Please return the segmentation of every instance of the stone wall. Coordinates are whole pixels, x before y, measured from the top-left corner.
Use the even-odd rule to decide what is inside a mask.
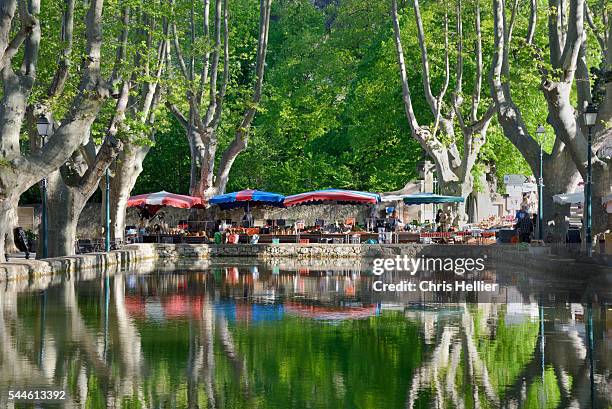
[[[117,269],[124,269],[147,260],[156,260],[158,256],[157,250],[154,245],[130,245],[118,250],[107,253],[92,253],[80,255],[39,260],[12,259],[5,263],[0,263],[0,282],[25,279],[32,280],[47,276],[82,273],[89,271],[113,271]]]
[[[556,258],[546,254],[531,254],[526,251],[519,251],[516,246],[506,245],[477,246],[465,245],[432,245],[412,243],[391,245],[369,244],[226,244],[218,245],[196,244],[134,244],[109,253],[94,253],[69,257],[64,257],[41,260],[13,260],[0,265],[0,281],[34,280],[71,274],[99,274],[103,272],[110,273],[132,269],[140,271],[143,263],[150,262],[161,263],[170,269],[193,264],[202,267],[208,261],[218,261],[223,259],[226,263],[236,258],[257,258],[263,261],[282,265],[284,260],[298,260],[300,264],[310,265],[341,264],[348,266],[362,263],[369,264],[373,258],[402,256],[415,257],[484,258],[486,267],[494,267],[496,263],[515,266],[528,271],[542,270],[560,272],[611,273],[611,268],[593,264],[578,264],[573,260]]]
[[[413,257],[423,256],[428,257],[491,257],[494,251],[492,246],[454,245],[453,246],[425,245],[416,243],[400,244],[298,244],[288,243],[286,244],[229,244],[213,245],[191,244],[155,244],[156,250],[160,258],[183,258],[236,257],[283,258],[326,259],[392,257],[399,255]]]

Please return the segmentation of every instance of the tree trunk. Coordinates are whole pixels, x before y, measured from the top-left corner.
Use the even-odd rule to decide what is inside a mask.
[[[146,146],[126,145],[125,148],[117,158],[113,176],[110,183],[110,224],[111,238],[116,240],[124,238],[124,234],[126,221],[126,208],[129,197],[138,177],[143,169],[142,167],[144,159],[150,148]],[[103,187],[102,218],[104,221],[105,213],[105,188]],[[101,185],[104,186],[104,181]]]
[[[5,198],[0,198],[0,251],[0,263],[6,261],[5,256],[5,248],[7,241],[8,236],[12,235],[11,223],[14,204],[17,202],[18,198],[13,196],[9,196]]]
[[[468,222],[468,216],[466,211],[467,201],[467,197],[473,192],[473,176],[469,174],[461,181],[449,181],[447,182],[441,181],[440,186],[440,191],[442,194],[454,196],[462,196],[465,200],[456,204],[456,219],[452,221],[452,224],[461,227]]]
[[[611,228],[608,224],[608,214],[604,205],[602,199],[609,195],[611,191],[610,169],[610,165],[602,160],[597,160],[593,162],[592,193],[592,234],[594,235],[604,232]]]
[[[67,186],[63,180],[58,170],[49,176],[48,181],[47,199],[48,225],[48,257],[57,257],[74,255],[77,236],[77,226],[80,215],[86,203],[86,199],[79,193],[77,189]],[[38,236],[42,238],[42,231]],[[40,242],[38,247],[41,248]]]
[[[248,142],[248,133],[237,132],[237,134],[235,138],[222,156],[219,166],[219,170],[216,183],[218,193],[224,193],[229,179],[229,175],[233,164],[239,155],[241,153],[247,148]]]
[[[198,189],[198,196],[204,199],[209,199],[217,193],[215,186],[215,179],[214,175],[215,169],[215,160],[217,148],[217,137],[216,133],[212,128],[208,128],[201,133],[198,138],[201,144],[201,151],[200,149],[201,160],[200,177]]]
[[[190,187],[189,191],[191,196],[197,197],[201,197],[200,182],[203,156],[205,147],[200,136],[197,131],[187,129],[187,138],[189,143],[191,164],[190,171]]]
[[[8,228],[9,233],[6,238],[5,249],[7,253],[17,252],[18,250],[15,243],[13,231],[17,227],[19,223],[17,210],[18,205],[17,201],[11,206],[11,210],[9,212],[8,217],[9,221]]]
[[[579,173],[567,155],[565,155],[565,160],[548,158],[544,163],[543,170],[543,183],[544,183],[542,204],[543,212],[543,238],[548,241],[560,242],[564,242],[569,225],[568,219],[570,215],[570,205],[564,205],[553,202],[553,196],[560,193],[573,192],[576,188],[580,179]],[[539,169],[537,170],[532,168],[534,175],[539,175]]]

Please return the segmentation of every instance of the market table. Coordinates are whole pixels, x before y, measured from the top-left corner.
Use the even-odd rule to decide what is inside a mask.
[[[207,243],[211,240],[206,236],[185,235],[173,234],[150,234],[142,236],[142,243],[165,243],[169,244],[192,243],[192,244]]]
[[[353,237],[358,236],[360,244],[370,239],[378,240],[378,233],[361,232],[339,233],[325,233],[307,232],[309,233],[291,234],[259,234],[259,238],[258,243],[264,244],[271,243],[273,239],[278,239],[280,243],[300,243],[301,240],[308,240],[309,243],[351,244],[359,244],[352,241]],[[253,235],[251,234],[239,234],[238,243],[250,243]]]

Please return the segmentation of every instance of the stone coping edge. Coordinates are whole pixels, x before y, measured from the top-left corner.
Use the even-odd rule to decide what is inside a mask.
[[[612,268],[594,264],[581,264],[569,259],[561,259],[545,254],[531,254],[526,251],[519,251],[514,245],[490,245],[486,246],[466,245],[444,245],[411,243],[405,244],[243,244],[161,244],[133,244],[108,253],[94,253],[41,260],[31,260],[19,259],[0,264],[0,281],[27,280],[32,281],[41,277],[67,274],[91,270],[122,270],[135,267],[140,263],[153,260],[193,260],[248,257],[266,259],[360,259],[401,256],[416,257],[460,257],[485,258],[485,265],[492,266],[498,263],[534,270],[544,270],[565,273],[579,272],[601,274],[612,274]]]

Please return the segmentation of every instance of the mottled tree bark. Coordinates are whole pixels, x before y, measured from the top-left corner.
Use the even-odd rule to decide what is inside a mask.
[[[397,0],[392,0],[391,14],[393,22],[394,38],[402,88],[404,107],[413,138],[417,140],[427,155],[433,159],[442,193],[466,197],[473,191],[473,177],[471,173],[481,148],[485,143],[487,130],[494,113],[492,106],[479,116],[478,110],[481,98],[482,68],[482,48],[479,4],[476,2],[476,16],[475,20],[476,36],[476,75],[469,115],[465,119],[462,113],[463,95],[463,40],[462,7],[461,1],[457,2],[456,12],[457,16],[457,43],[455,71],[455,84],[450,103],[446,105],[444,100],[450,81],[450,72],[448,32],[448,17],[445,13],[445,74],[443,84],[438,95],[434,96],[431,87],[431,77],[424,30],[418,1],[413,1],[418,40],[421,52],[422,84],[427,102],[435,119],[432,129],[421,125],[414,112],[403,50],[397,5]],[[461,225],[467,221],[465,202],[458,205],[459,221]],[[456,143],[455,128],[460,128],[463,138],[463,154],[460,153]],[[438,131],[452,141],[446,145],[438,136]]]
[[[110,228],[111,238],[115,240],[122,240],[124,237],[127,203],[138,177],[142,173],[144,160],[151,147],[149,143],[143,143],[136,138],[130,138],[124,142],[124,148],[115,161],[110,182]],[[167,62],[168,46],[167,40],[159,43],[157,68],[150,81],[144,85],[140,95],[133,100],[132,107],[127,113],[132,119],[142,121],[149,129],[150,135],[136,135],[143,140],[147,138],[153,143],[154,137],[155,110],[160,100],[162,91],[159,82]],[[106,197],[105,180],[101,183],[103,196],[102,207],[102,219],[104,218]]]
[[[229,77],[229,45],[228,4],[227,0],[215,0],[212,38],[214,45],[212,53],[207,51],[203,56],[202,70],[197,91],[187,90],[186,97],[189,106],[188,115],[184,115],[176,105],[169,104],[170,109],[185,129],[190,146],[191,162],[191,172],[190,195],[209,198],[216,194],[223,193],[227,185],[230,171],[235,160],[247,147],[250,127],[255,116],[262,93],[268,37],[271,4],[271,0],[260,0],[260,20],[253,95],[240,123],[235,132],[234,138],[223,154],[217,167],[216,162],[218,143],[217,131],[221,120],[223,105]],[[173,25],[173,43],[180,70],[186,80],[192,84],[197,80],[194,76],[194,58],[188,61],[184,58],[176,26]],[[210,0],[203,2],[204,10],[204,36],[207,42],[212,42],[209,33],[209,16]],[[192,15],[190,32],[192,43],[196,41]],[[223,68],[222,79],[218,81],[221,57],[223,52]],[[208,82],[208,94],[206,102],[202,97]]]
[[[110,186],[110,226],[111,238],[116,240],[124,238],[126,210],[128,200],[131,192],[135,185],[137,178],[141,174],[143,161],[150,148],[147,146],[140,146],[133,144],[126,144],[123,150],[118,157],[113,168],[113,175]],[[103,192],[103,208],[106,199]],[[102,183],[102,191],[105,192],[104,186],[104,180]]]
[[[108,90],[100,75],[100,53],[102,41],[101,22],[103,0],[91,0],[87,17],[87,38],[86,53],[88,57],[84,60],[79,91],[72,104],[69,112],[44,148],[27,155],[20,153],[19,140],[20,132],[26,111],[26,105],[35,79],[40,37],[40,30],[36,17],[40,11],[40,4],[38,0],[32,0],[28,7],[20,7],[19,10],[22,21],[35,21],[24,43],[23,62],[19,72],[15,72],[10,64],[6,64],[1,71],[4,92],[0,108],[0,163],[3,169],[0,173],[0,261],[4,261],[4,247],[5,237],[10,226],[10,208],[17,202],[20,195],[31,186],[60,167],[77,147],[83,142],[84,136],[82,130],[87,130],[96,117],[102,103],[108,94]]]
[[[586,53],[584,24],[586,7],[583,0],[571,0],[569,4],[569,15],[563,18],[563,2],[552,0],[548,3],[560,13],[550,13],[548,25],[550,65],[557,71],[551,74],[542,63],[539,67],[542,78],[541,88],[548,107],[547,121],[555,131],[555,142],[552,152],[544,157],[545,194],[542,198],[544,209],[544,217],[547,222],[560,212],[568,217],[569,207],[552,204],[552,195],[574,190],[580,177],[586,181],[587,139],[583,118],[583,107],[591,100],[588,71],[584,57]],[[490,80],[492,96],[496,103],[498,119],[506,136],[520,151],[535,174],[539,174],[539,145],[532,137],[522,118],[520,109],[512,100],[509,78],[508,39],[503,0],[493,0],[495,49]],[[600,111],[599,122],[595,129],[595,143],[593,151],[593,198],[594,234],[606,228],[604,209],[601,205],[601,198],[610,193],[609,164],[595,156],[596,148],[606,133],[604,125],[606,115],[605,108]],[[573,107],[571,96],[574,84],[577,88],[578,110]],[[536,60],[541,60],[545,57],[538,54]],[[563,235],[558,230],[555,235]]]
[[[129,82],[124,82],[115,109],[115,113],[108,126],[106,137],[102,145],[98,148],[90,136],[88,143],[73,153],[72,157],[57,171],[48,178],[48,253],[49,257],[55,257],[71,255],[75,254],[77,234],[76,230],[80,216],[87,202],[96,190],[101,177],[123,147],[121,141],[116,138],[120,126],[124,118],[124,113],[127,105],[130,86]],[[48,94],[52,97],[61,93],[68,76],[70,49],[60,57],[60,62],[52,83],[49,88]],[[127,47],[127,33],[129,22],[129,15],[126,7],[124,12],[123,27],[115,65],[118,66],[125,58],[125,51]],[[71,16],[74,6],[74,1],[68,2],[64,18],[65,26],[62,32],[70,34],[63,39],[71,48],[72,40],[72,23]],[[90,128],[78,131],[90,134]],[[32,123],[30,127],[36,126]]]
[[[49,244],[48,255],[54,257],[74,255],[77,236],[76,228],[81,214],[88,200],[98,188],[99,181],[109,166],[122,150],[122,142],[115,137],[123,117],[127,101],[129,87],[127,83],[123,87],[122,95],[117,104],[116,113],[110,125],[104,142],[95,155],[90,166],[78,152],[73,155],[72,159],[49,179],[48,202],[49,231],[48,229]],[[89,149],[96,151],[95,144],[91,140]]]
[[[64,183],[60,171],[55,171],[47,178],[48,184],[47,192],[48,198],[47,204],[48,204],[47,212],[48,222],[47,232],[48,236],[48,257],[57,257],[75,254],[75,245],[77,234],[77,228],[78,218],[86,202],[76,189],[69,186]],[[40,251],[41,247],[40,242],[38,254],[42,254]]]

